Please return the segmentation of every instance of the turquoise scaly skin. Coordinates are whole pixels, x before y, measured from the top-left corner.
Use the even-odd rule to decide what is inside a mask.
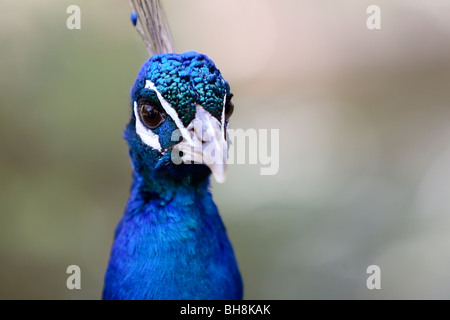
[[[209,189],[210,168],[200,164],[174,164],[171,160],[170,148],[178,142],[171,140],[172,132],[178,128],[170,116],[152,132],[158,135],[162,151],[155,150],[144,143],[136,132],[136,116],[132,113],[124,134],[129,146],[129,153],[133,169],[133,177],[130,195],[124,214],[116,230],[104,286],[103,299],[243,299],[243,285],[233,250]],[[220,122],[222,116],[224,96],[230,92],[230,87],[208,56],[193,51],[181,54],[169,53],[154,55],[142,66],[131,92],[132,102],[144,97],[159,104],[155,91],[145,87],[146,80],[150,80],[165,99],[176,111],[184,126],[188,126],[195,116],[196,104],[200,105]]]

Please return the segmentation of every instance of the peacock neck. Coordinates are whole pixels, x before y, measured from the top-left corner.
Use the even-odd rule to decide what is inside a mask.
[[[116,230],[110,261],[105,280],[104,299],[242,299],[242,282],[232,247],[227,236],[226,231],[209,189],[209,169],[201,165],[184,166],[177,168],[178,172],[173,173],[146,169],[151,166],[138,166],[133,162],[134,172],[130,195],[125,212]]]
[[[147,171],[143,174],[138,171],[134,171],[129,200],[125,212],[125,216],[146,215],[153,212],[153,215],[163,215],[167,210],[167,208],[175,208],[180,216],[184,215],[188,216],[195,212],[203,211],[209,215],[218,215],[217,209],[213,202],[209,187],[210,183],[208,174],[201,179],[197,177],[195,179],[190,175],[186,173],[182,179],[172,179],[166,174],[162,174],[154,173],[150,175]]]

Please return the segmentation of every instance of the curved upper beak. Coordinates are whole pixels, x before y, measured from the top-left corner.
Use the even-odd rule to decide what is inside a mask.
[[[197,163],[207,165],[218,183],[223,183],[226,179],[227,142],[225,136],[225,131],[224,124],[220,122],[209,113],[202,107],[202,106],[196,105],[196,115],[187,128],[181,132],[183,139],[181,142],[174,146],[174,149],[182,152],[181,159],[183,163]]]

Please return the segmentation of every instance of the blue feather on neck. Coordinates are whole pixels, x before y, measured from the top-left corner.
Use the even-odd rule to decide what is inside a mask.
[[[105,278],[104,299],[242,299],[242,283],[232,248],[216,206],[208,189],[209,178],[199,181],[197,185],[171,186],[163,197],[152,191],[141,176],[135,173],[128,203],[123,217],[116,230],[115,239],[111,254],[110,264]]]

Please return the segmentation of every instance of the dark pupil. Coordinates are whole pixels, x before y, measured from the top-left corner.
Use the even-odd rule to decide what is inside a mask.
[[[234,108],[234,104],[232,100],[231,101],[232,96],[231,96],[229,97],[228,97],[226,102],[225,109],[225,119],[228,120],[231,116],[233,112]]]
[[[156,127],[161,123],[163,119],[161,114],[157,108],[151,105],[147,104],[143,104],[141,107],[141,116],[143,121],[148,127],[152,129]]]

